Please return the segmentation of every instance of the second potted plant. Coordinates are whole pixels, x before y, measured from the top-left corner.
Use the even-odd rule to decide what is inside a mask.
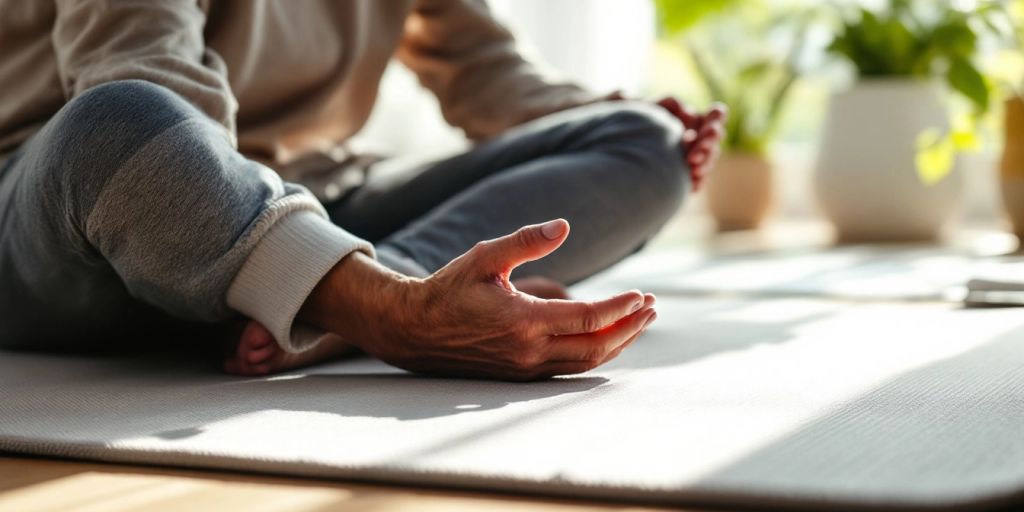
[[[728,16],[716,16],[702,29],[681,40],[694,65],[695,75],[711,100],[721,102],[729,107],[726,136],[722,143],[722,155],[707,179],[707,202],[711,215],[721,232],[758,228],[774,203],[774,184],[773,167],[769,154],[769,144],[775,132],[787,98],[798,78],[797,60],[802,52],[809,17],[780,16],[774,19],[765,19],[760,12],[730,10]],[[690,0],[682,2],[662,0],[658,6],[680,16],[709,4]],[[773,47],[763,44],[769,37],[780,44]],[[754,38],[737,38],[737,34],[755,34]],[[731,5],[727,2],[717,2],[716,7]],[[662,24],[670,35],[673,27]]]
[[[947,2],[915,2],[911,0],[891,0],[883,13],[863,8],[844,13],[842,30],[829,49],[855,66],[858,78],[853,88],[833,95],[823,138],[815,187],[823,210],[836,227],[841,242],[935,240],[961,203],[962,177],[945,102],[946,89],[952,89],[970,101],[978,113],[986,111],[990,97],[986,82],[972,62],[978,39],[972,19],[978,12],[957,10]]]

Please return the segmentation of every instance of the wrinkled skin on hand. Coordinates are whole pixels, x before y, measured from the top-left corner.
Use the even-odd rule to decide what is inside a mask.
[[[541,298],[521,292],[509,280],[510,271],[523,263],[544,257],[562,244],[568,235],[570,225],[562,219],[542,225],[528,226],[508,236],[480,243],[428,278],[411,283],[404,296],[402,317],[377,333],[372,342],[354,342],[367,352],[395,366],[423,374],[524,381],[585,372],[611,360],[632,343],[656,317],[653,295],[630,291],[599,301],[580,301]]]

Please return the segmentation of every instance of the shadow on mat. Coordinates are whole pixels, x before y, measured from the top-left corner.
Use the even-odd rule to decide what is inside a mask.
[[[669,307],[660,309],[658,319],[647,335],[636,342],[636,346],[626,350],[614,361],[608,364],[607,369],[643,369],[679,366],[723,353],[743,351],[759,346],[782,344],[791,340],[802,326],[824,320],[842,310],[843,304],[830,304],[827,308],[809,309],[804,312],[757,321],[743,320],[736,313],[745,307],[749,307],[750,303],[745,301],[716,299],[701,303],[693,301],[683,315]],[[782,306],[796,303],[794,299],[765,299],[757,303],[758,307]]]
[[[813,482],[821,495],[847,494],[851,502],[859,502],[858,495],[880,496],[899,488],[902,494],[889,496],[894,502],[909,499],[957,510],[985,508],[1024,502],[1024,388],[1024,327],[1014,328],[994,338],[983,346],[899,375],[852,400],[823,417],[808,421],[805,425],[705,478],[701,484],[717,488],[744,486],[755,480],[767,491],[800,488],[803,482]]]
[[[169,440],[186,439],[202,433],[205,426],[234,417],[271,410],[309,412],[351,417],[386,418],[408,421],[493,410],[513,404],[583,393],[607,383],[607,379],[596,377],[563,378],[525,384],[417,377],[409,374],[381,372],[383,366],[366,360],[319,367],[271,378],[243,379],[218,374],[194,361],[160,361],[152,357],[124,359],[95,358],[83,365],[83,358],[47,356],[0,352],[0,386],[10,398],[0,402],[0,433],[32,432],[39,437],[62,437],[68,434],[67,420],[73,419],[75,436],[111,440],[150,436]],[[38,410],[58,410],[61,421],[50,421]]]
[[[167,440],[183,440],[201,434],[205,426],[234,417],[271,410],[311,412],[350,417],[385,418],[410,421],[498,409],[513,404],[586,393],[609,382],[604,377],[571,377],[524,384],[420,377],[387,368],[381,363],[357,359],[269,378],[243,379],[223,375],[200,359],[183,354],[149,355],[141,357],[93,358],[0,352],[0,388],[21,399],[0,401],[0,436],[5,432],[35,432],[39,437],[60,436],[68,430],[59,423],[41,421],[38,411],[61,407],[61,418],[73,418],[78,431],[112,440],[151,436]],[[684,312],[666,308],[651,334],[610,364],[609,369],[638,369],[677,366],[720,353],[744,350],[758,345],[785,343],[801,325],[829,316],[835,311],[812,311],[769,321],[743,322],[734,316],[742,301],[716,301],[689,306]],[[53,395],[40,390],[41,385],[53,390]]]

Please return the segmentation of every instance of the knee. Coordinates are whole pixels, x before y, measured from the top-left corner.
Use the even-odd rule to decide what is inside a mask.
[[[81,162],[89,162],[90,173],[95,173],[133,153],[165,130],[187,119],[202,117],[201,113],[173,92],[161,86],[141,80],[125,80],[106,83],[90,88],[71,100],[49,121],[44,129],[36,138],[46,149],[48,168],[72,171],[83,167]]]
[[[609,146],[607,150],[630,161],[633,177],[651,194],[644,197],[657,202],[653,206],[669,215],[677,210],[690,183],[689,171],[681,145],[683,130],[680,121],[659,107],[642,103],[624,102],[612,109],[606,116],[605,122]]]
[[[106,83],[90,88],[69,101],[26,146],[26,152],[32,152],[35,184],[49,192],[74,201],[79,191],[94,192],[123,167],[130,158],[169,129],[190,120],[213,124],[203,114],[179,96],[163,86],[140,80],[125,80]]]
[[[90,88],[69,101],[51,122],[55,136],[77,139],[78,144],[87,142],[86,138],[119,139],[137,143],[143,143],[171,126],[190,118],[201,116],[200,112],[175,93],[162,86],[142,80],[125,80],[106,83]]]

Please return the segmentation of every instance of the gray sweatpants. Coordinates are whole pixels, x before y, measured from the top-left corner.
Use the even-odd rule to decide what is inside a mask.
[[[227,306],[225,296],[233,278],[260,240],[258,226],[267,212],[298,196],[310,196],[304,188],[281,181],[273,172],[239,154],[219,127],[173,93],[147,82],[129,81],[100,85],[70,101],[45,127],[0,164],[0,346],[8,348],[98,350],[143,344],[167,336],[212,334],[239,315]],[[479,241],[509,233],[521,226],[560,217],[570,220],[573,232],[564,246],[551,256],[518,269],[516,276],[541,275],[572,284],[610,265],[641,247],[678,208],[688,181],[678,145],[679,126],[656,108],[621,102],[576,108],[528,123],[456,157],[368,182],[339,200],[325,206],[335,224],[374,243],[387,258],[403,255],[431,273]]]

